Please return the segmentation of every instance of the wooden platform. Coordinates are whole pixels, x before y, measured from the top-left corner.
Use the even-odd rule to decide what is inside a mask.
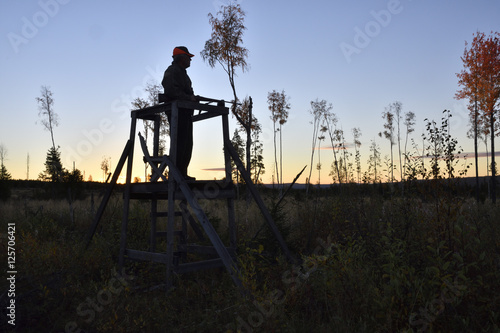
[[[202,180],[198,181],[192,181],[186,182],[197,198],[206,200],[215,199],[226,199],[235,197],[235,193],[234,184],[231,182],[211,180]],[[161,200],[168,200],[168,182],[157,182],[153,183],[149,182],[141,182],[139,183],[134,183],[130,184],[130,199],[151,199],[154,197]],[[175,198],[178,200],[184,200],[186,199],[182,191],[177,186],[175,193]]]

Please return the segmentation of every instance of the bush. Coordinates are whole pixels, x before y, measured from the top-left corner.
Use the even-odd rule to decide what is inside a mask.
[[[11,190],[10,181],[6,180],[0,180],[0,200],[3,201],[7,201],[11,196]]]

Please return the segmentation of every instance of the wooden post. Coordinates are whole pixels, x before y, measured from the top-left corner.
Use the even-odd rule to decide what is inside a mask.
[[[124,201],[122,222],[121,239],[120,243],[119,264],[119,270],[121,271],[123,268],[125,251],[126,249],[126,243],[128,223],[129,210],[130,198],[130,190],[132,173],[133,159],[134,148],[137,117],[136,111],[131,112],[131,123],[130,136],[129,143],[130,141],[130,146],[127,163],[126,182],[124,194]]]
[[[168,210],[167,233],[167,247],[166,251],[167,257],[167,269],[166,276],[167,291],[171,288],[172,284],[173,258],[174,237],[175,215],[175,195],[176,183],[174,178],[171,174],[176,165],[177,161],[176,159],[177,151],[178,125],[178,105],[176,101],[174,101],[171,106],[170,143],[170,149],[169,154],[173,163],[174,168],[169,167],[168,188]]]
[[[150,239],[150,251],[155,253],[156,249],[156,243],[157,223],[158,201],[155,194],[151,201],[151,210],[150,214],[151,214],[150,218],[151,222]],[[161,124],[161,119],[160,115],[155,115],[153,122],[154,122],[153,131],[153,157],[158,157],[159,153],[160,128]],[[145,182],[149,181],[145,178]]]
[[[155,115],[154,122],[153,142],[153,157],[158,157],[159,155],[159,146],[160,134],[161,120],[161,116],[159,115]]]
[[[224,114],[222,117],[223,139],[224,154],[225,166],[226,182],[232,182],[232,176],[231,159],[230,155],[228,151],[224,146],[224,142],[230,142],[229,134],[229,130],[228,115]],[[235,219],[235,215],[234,198],[227,198],[228,212],[228,223],[230,242],[231,247],[236,248],[237,244],[237,233]]]
[[[176,158],[177,156],[177,149],[178,127],[178,122],[179,110],[177,101],[173,101],[171,105],[171,111],[170,138],[170,146],[169,155],[174,164],[175,166],[177,162]]]

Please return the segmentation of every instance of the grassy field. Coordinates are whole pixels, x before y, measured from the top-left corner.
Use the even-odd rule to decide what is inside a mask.
[[[252,297],[242,297],[224,269],[214,269],[176,276],[174,289],[167,294],[161,286],[165,275],[165,265],[127,262],[124,272],[116,272],[123,200],[119,193],[112,197],[90,248],[83,251],[84,240],[100,200],[96,191],[93,205],[87,191],[85,199],[74,201],[71,209],[67,201],[34,199],[29,190],[14,189],[9,200],[1,203],[0,257],[4,268],[8,262],[8,224],[15,225],[16,278],[15,282],[16,328],[18,332],[425,332],[499,332],[500,327],[500,206],[487,201],[479,203],[447,185],[414,183],[402,196],[397,189],[381,186],[362,190],[356,186],[313,191],[306,197],[304,190],[291,192],[279,207],[275,207],[277,193],[265,190],[264,198],[292,251],[304,259],[303,266],[292,265],[285,260],[267,227],[262,227],[264,220],[253,203],[248,206],[244,200],[236,202],[239,241],[238,258],[242,281]],[[149,202],[136,201],[132,206],[129,243],[134,246],[144,245],[149,231]],[[227,239],[227,221],[224,201],[203,202],[208,215],[223,239]],[[10,331],[8,312],[10,281],[3,277],[0,283],[0,304],[2,308],[0,331]]]

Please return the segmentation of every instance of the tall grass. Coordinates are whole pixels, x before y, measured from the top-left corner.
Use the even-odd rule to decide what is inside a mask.
[[[341,195],[332,191],[313,191],[307,200],[302,192],[291,193],[275,210],[276,196],[272,193],[265,194],[265,200],[291,249],[304,258],[303,266],[296,266],[286,262],[257,208],[242,201],[236,203],[238,230],[238,260],[242,281],[253,297],[241,296],[224,269],[215,269],[176,276],[173,290],[167,294],[160,287],[165,277],[165,266],[159,264],[128,262],[122,279],[116,272],[123,200],[119,194],[111,199],[89,250],[82,250],[86,234],[93,218],[93,209],[89,199],[74,202],[75,218],[72,224],[67,201],[15,200],[0,203],[2,235],[8,223],[17,223],[17,330],[25,332],[75,332],[81,329],[89,332],[336,332],[500,331],[500,207],[489,202],[479,203],[436,184],[435,188],[402,196],[371,193],[367,195],[345,186]],[[136,201],[132,206],[128,242],[134,246],[146,246],[149,232],[149,202]],[[225,201],[203,202],[205,210],[223,239],[227,240],[227,213]],[[7,282],[0,282],[0,305],[5,309]],[[6,248],[2,238],[1,262],[6,262]],[[1,331],[10,327],[2,321]]]

